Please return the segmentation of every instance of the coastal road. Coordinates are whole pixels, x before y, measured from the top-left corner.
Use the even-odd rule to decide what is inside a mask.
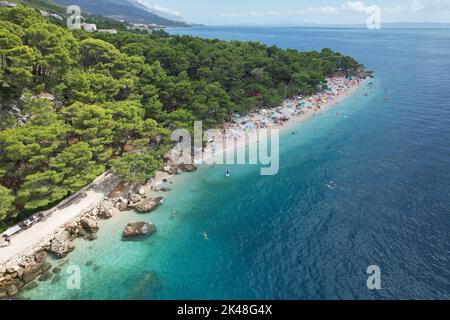
[[[46,237],[51,235],[66,224],[79,216],[89,209],[96,205],[106,197],[108,192],[108,188],[95,187],[76,199],[74,202],[67,206],[54,212],[47,220],[37,223],[30,228],[19,233],[11,238],[11,243],[8,247],[0,248],[0,266],[12,258],[17,256],[21,253],[28,249],[30,249]]]

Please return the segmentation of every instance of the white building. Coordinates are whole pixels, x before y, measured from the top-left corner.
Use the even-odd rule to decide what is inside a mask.
[[[97,31],[101,33],[107,33],[116,34],[118,33],[116,29],[98,29]]]
[[[93,32],[97,30],[97,28],[96,24],[82,23],[82,27],[84,30],[89,32]]]
[[[62,16],[55,14],[50,14],[50,16],[58,20],[63,21],[64,20]]]
[[[43,16],[44,17],[48,17],[50,15],[47,11],[41,10],[39,10],[39,11],[42,17]]]
[[[18,6],[17,5],[17,4],[4,1],[1,1],[0,3],[0,7],[10,7],[10,8]]]

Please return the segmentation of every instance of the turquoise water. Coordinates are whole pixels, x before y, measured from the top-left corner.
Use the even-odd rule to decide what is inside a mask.
[[[362,89],[337,106],[317,116],[283,131],[281,139],[280,172],[275,176],[260,177],[258,166],[234,166],[232,178],[224,179],[224,167],[204,167],[194,174],[185,174],[175,179],[162,207],[150,215],[125,213],[102,223],[98,241],[76,241],[77,250],[69,255],[62,268],[77,264],[81,269],[81,290],[68,290],[65,272],[58,281],[44,283],[35,289],[25,292],[24,297],[35,299],[325,299],[450,298],[450,146],[450,31],[427,29],[389,29],[373,32],[361,29],[231,28],[191,28],[171,31],[178,33],[225,39],[252,40],[303,50],[331,48],[353,56],[377,72],[373,89]],[[121,242],[121,231],[130,220],[146,220],[155,223],[159,230],[153,237],[139,242]],[[379,265],[382,273],[382,291],[369,291],[366,286],[368,265]],[[325,186],[331,179],[338,185],[332,191]],[[210,241],[203,240],[202,231],[208,231]],[[363,90],[370,92],[368,97],[363,96]],[[335,111],[345,116],[336,118]],[[390,100],[384,99],[386,89]],[[178,213],[171,219],[173,209]]]

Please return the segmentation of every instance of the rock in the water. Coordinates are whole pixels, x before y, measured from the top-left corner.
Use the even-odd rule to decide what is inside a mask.
[[[13,284],[7,287],[7,292],[9,296],[14,296],[19,293],[19,290],[16,285]]]
[[[52,273],[47,271],[48,272],[43,273],[39,278],[39,281],[44,282],[50,280],[53,276],[53,274]]]
[[[115,205],[116,209],[122,212],[122,211],[126,211],[129,210],[129,205],[127,204],[125,204],[121,202],[117,202]]]
[[[87,232],[92,234],[97,232],[99,228],[98,225],[97,221],[87,217],[84,217],[80,219],[80,223],[81,225]]]
[[[178,168],[184,172],[193,172],[197,170],[197,167],[193,164],[181,164],[177,166],[180,167]]]
[[[38,284],[37,283],[33,281],[34,282],[30,282],[25,288],[25,290],[31,290],[36,288],[37,286],[38,288]]]
[[[147,199],[143,200],[135,205],[134,208],[137,212],[142,213],[148,213],[152,211],[158,207],[163,203],[163,197],[159,197],[157,198]]]
[[[110,201],[104,201],[100,206],[98,216],[103,219],[108,219],[114,216],[118,211],[118,209],[114,207],[113,203]]]
[[[54,284],[60,281],[61,280],[61,276],[59,275],[55,275],[52,280],[51,283]]]
[[[56,267],[51,271],[55,274],[58,274],[62,272],[60,271],[62,271],[60,267]]]
[[[54,254],[57,258],[62,258],[66,256],[72,251],[76,248],[75,247],[72,242],[68,233],[69,232],[62,232],[54,237],[51,243],[50,250],[50,252]]]
[[[131,239],[141,237],[145,237],[149,236],[153,234],[157,231],[156,226],[150,223],[144,222],[130,222],[127,226],[124,231],[123,236],[126,239]]]

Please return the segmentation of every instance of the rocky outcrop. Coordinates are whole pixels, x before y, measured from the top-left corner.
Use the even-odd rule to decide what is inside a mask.
[[[14,296],[18,294],[21,289],[33,280],[45,273],[51,268],[50,264],[46,262],[47,253],[43,251],[39,251],[32,256],[24,257],[19,260],[12,263],[13,266],[4,268],[0,268],[0,299]]]
[[[106,212],[101,213],[101,208],[103,204],[100,204],[99,206],[85,213],[81,217],[67,225],[66,225],[65,229],[69,234],[71,240],[81,237],[87,240],[92,240],[96,239],[96,234],[99,228],[98,221],[102,216]]]
[[[103,201],[99,207],[99,209],[98,216],[103,219],[109,219],[113,217],[114,215],[118,213],[119,209],[115,207],[113,203],[110,201]]]
[[[90,234],[95,234],[98,230],[99,229],[97,221],[92,217],[88,216],[84,217],[83,216],[80,220],[80,224],[84,230]]]
[[[129,201],[126,199],[122,197],[117,200],[119,201],[116,201],[115,206],[119,211],[125,211],[129,210]]]
[[[197,166],[196,166],[193,164],[179,164],[178,167],[181,171],[186,172],[193,172],[197,171]]]
[[[62,258],[66,256],[72,251],[76,248],[72,242],[72,239],[69,233],[70,232],[65,231],[61,233],[55,236],[51,242],[51,245],[49,251],[53,254],[58,258]]]
[[[180,169],[175,165],[169,164],[167,164],[163,166],[162,171],[167,173],[171,175],[178,174],[180,173]]]
[[[46,281],[57,281],[62,268],[58,267],[52,270],[52,265],[46,261],[48,252],[58,258],[66,257],[75,247],[73,240],[80,237],[89,240],[95,239],[99,227],[98,223],[100,219],[108,219],[119,213],[119,209],[130,210],[137,206],[142,212],[150,212],[160,205],[161,205],[163,198],[150,199],[146,199],[145,194],[145,188],[141,187],[132,192],[129,192],[130,188],[121,192],[118,196],[104,201],[94,208],[84,213],[78,218],[71,222],[65,225],[63,229],[57,233],[46,237],[36,244],[5,264],[0,266],[0,299],[4,298],[8,298],[18,294],[23,289],[31,288],[39,282]],[[130,223],[124,233],[124,239],[133,239],[139,237],[149,236],[156,232],[156,228],[152,223],[139,222],[135,223]],[[42,98],[52,100],[50,96]]]
[[[127,240],[132,239],[147,237],[153,234],[157,231],[156,227],[153,224],[145,222],[129,222],[123,233],[123,238]]]
[[[157,198],[145,199],[134,205],[134,209],[139,213],[149,213],[156,209],[158,207],[163,203],[163,197],[159,197]]]
[[[141,201],[142,200],[142,196],[138,194],[132,194],[134,193],[130,194],[129,199],[130,199],[129,202],[133,203],[137,203]]]

